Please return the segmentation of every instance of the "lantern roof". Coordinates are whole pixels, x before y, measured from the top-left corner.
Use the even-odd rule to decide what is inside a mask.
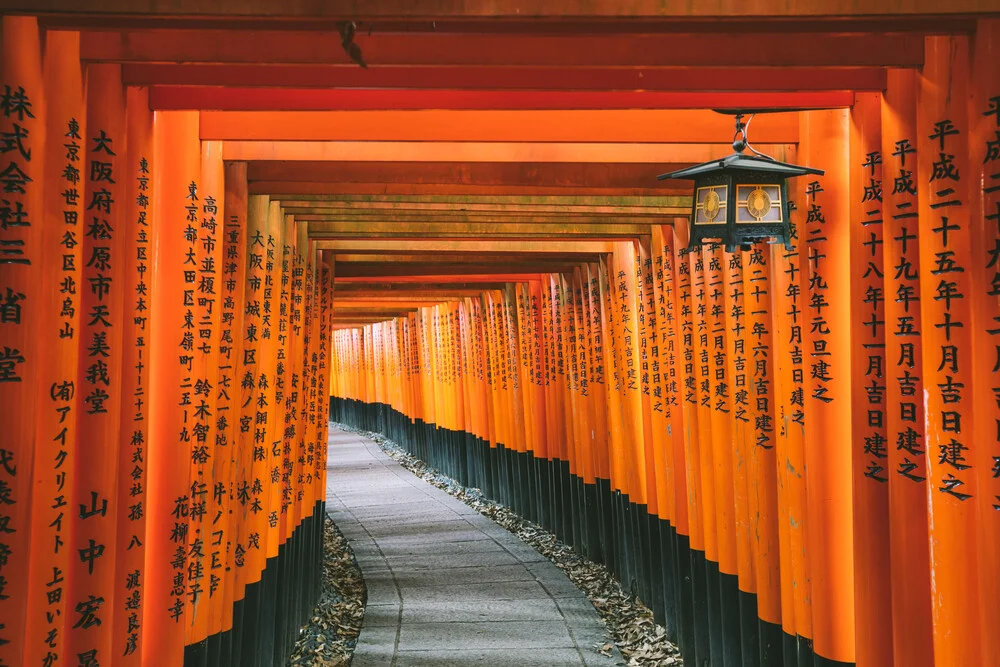
[[[710,174],[739,170],[771,174],[786,178],[790,178],[809,174],[820,175],[825,174],[823,170],[786,163],[774,159],[766,156],[747,155],[735,151],[732,155],[657,176],[657,180],[674,179],[687,179],[694,180]]]

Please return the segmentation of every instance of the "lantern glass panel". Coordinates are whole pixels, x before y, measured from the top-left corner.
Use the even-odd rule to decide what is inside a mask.
[[[742,224],[779,223],[784,222],[783,207],[780,184],[747,184],[736,186],[737,199],[736,222]]]
[[[695,199],[695,224],[704,225],[725,225],[727,221],[728,185],[714,185],[697,188]]]

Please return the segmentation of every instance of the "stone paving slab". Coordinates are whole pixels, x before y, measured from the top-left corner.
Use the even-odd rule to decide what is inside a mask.
[[[419,479],[382,452],[372,440],[330,428],[327,509],[352,546],[365,579],[368,595],[365,619],[351,667],[545,666],[608,667],[622,662],[595,652],[593,647],[611,641],[593,606],[557,567],[506,530],[453,497]]]

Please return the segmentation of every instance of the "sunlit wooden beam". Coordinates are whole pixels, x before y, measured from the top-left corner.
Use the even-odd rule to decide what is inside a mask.
[[[508,184],[420,183],[350,182],[346,183],[306,181],[255,181],[248,184],[248,194],[265,194],[275,198],[286,196],[297,198],[303,196],[372,195],[412,195],[416,196],[439,195],[475,196],[546,196],[635,197],[655,196],[660,197],[690,195],[691,188],[689,183],[666,181],[659,182],[654,180],[651,184],[642,183],[632,187],[581,187],[546,184]]]
[[[128,16],[142,15],[170,17],[225,17],[232,21],[261,18],[345,19],[391,21],[398,19],[417,20],[424,22],[487,19],[522,21],[532,20],[544,26],[549,18],[564,21],[602,19],[634,19],[653,20],[670,18],[675,20],[710,19],[716,24],[722,16],[737,19],[793,19],[803,17],[873,17],[955,15],[997,12],[993,0],[951,0],[944,4],[937,0],[870,0],[861,4],[855,0],[800,0],[792,4],[784,0],[760,0],[750,3],[740,0],[709,0],[693,3],[666,3],[661,0],[555,0],[528,7],[522,0],[495,0],[479,3],[456,3],[437,0],[383,0],[377,3],[354,0],[286,0],[281,3],[265,0],[176,0],[166,3],[161,0],[0,0],[0,10],[16,13],[76,13]]]
[[[923,64],[923,38],[918,35],[888,33],[876,36],[862,34],[724,33],[716,41],[702,33],[650,34],[602,34],[390,33],[360,33],[354,38],[369,66],[493,66],[634,67],[823,66],[866,66],[917,67]],[[81,58],[87,62],[204,63],[227,64],[264,63],[289,64],[339,64],[356,66],[343,49],[338,31],[288,31],[269,29],[242,31],[219,29],[135,29],[131,30],[88,30],[81,34]]]
[[[153,110],[269,110],[278,111],[301,110],[373,110],[396,109],[404,110],[437,109],[471,110],[480,109],[691,109],[748,107],[802,109],[847,108],[854,104],[854,92],[847,90],[789,92],[677,91],[599,91],[483,90],[425,89],[419,90],[379,89],[302,89],[249,87],[155,86],[150,90],[149,103]]]
[[[733,137],[733,118],[707,110],[598,110],[464,111],[442,110],[403,111],[206,111],[200,113],[200,136],[206,140],[306,141],[565,142],[596,143],[725,143]],[[798,124],[793,116],[779,113],[758,116],[753,121],[752,136],[754,143],[767,144],[798,143]]]
[[[731,135],[720,132],[713,143],[673,143],[551,142],[401,141],[225,141],[223,147],[223,157],[227,160],[256,161],[312,161],[385,162],[419,162],[558,163],[696,163],[725,157],[732,154]],[[774,155],[790,148],[791,144],[754,143],[754,147],[765,154]]]
[[[202,86],[225,87],[350,89],[354,88],[479,90],[622,91],[749,91],[758,92],[853,91],[879,91],[885,89],[886,75],[883,67],[831,67],[820,70],[810,67],[757,68],[694,68],[672,67],[644,68],[480,67],[383,67],[364,69],[329,65],[215,64],[126,64],[123,68],[123,80],[127,85],[148,86]],[[897,31],[906,27],[897,21],[888,26]]]
[[[328,222],[309,221],[309,237],[316,239],[348,239],[354,237],[386,238],[413,237],[459,238],[506,237],[514,238],[613,237],[633,237],[651,233],[651,221],[645,224],[555,223],[510,223],[493,221],[481,222]]]
[[[363,278],[385,279],[391,277],[409,277],[420,280],[429,280],[431,276],[454,276],[461,279],[468,279],[470,275],[494,276],[507,275],[511,273],[525,274],[556,273],[569,271],[587,261],[586,257],[578,260],[542,264],[522,261],[518,262],[463,264],[422,263],[395,264],[389,263],[358,263],[348,264],[338,267],[338,279]],[[491,278],[494,282],[500,278]]]
[[[340,187],[349,183],[400,183],[418,185],[456,185],[475,186],[534,187],[548,186],[570,188],[583,191],[593,188],[631,189],[647,187],[655,192],[665,188],[664,182],[656,180],[657,174],[687,165],[678,163],[648,164],[623,163],[609,164],[579,163],[444,163],[388,162],[259,161],[248,164],[248,180],[252,193],[256,183],[288,183],[292,184],[326,182]],[[691,185],[684,183],[689,193]]]
[[[388,254],[410,254],[416,252],[457,253],[503,252],[529,253],[609,253],[613,251],[614,243],[606,241],[581,240],[521,241],[465,240],[441,240],[408,239],[404,240],[347,240],[317,241],[319,249],[341,252]]]

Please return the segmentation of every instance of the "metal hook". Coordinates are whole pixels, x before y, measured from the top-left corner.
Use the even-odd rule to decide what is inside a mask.
[[[774,161],[774,158],[759,151],[758,151],[750,145],[748,137],[748,130],[749,126],[756,114],[751,114],[746,123],[742,126],[742,130],[744,147],[749,149],[753,153],[759,157],[769,160]],[[741,115],[737,115],[737,121],[739,127],[740,121]]]

